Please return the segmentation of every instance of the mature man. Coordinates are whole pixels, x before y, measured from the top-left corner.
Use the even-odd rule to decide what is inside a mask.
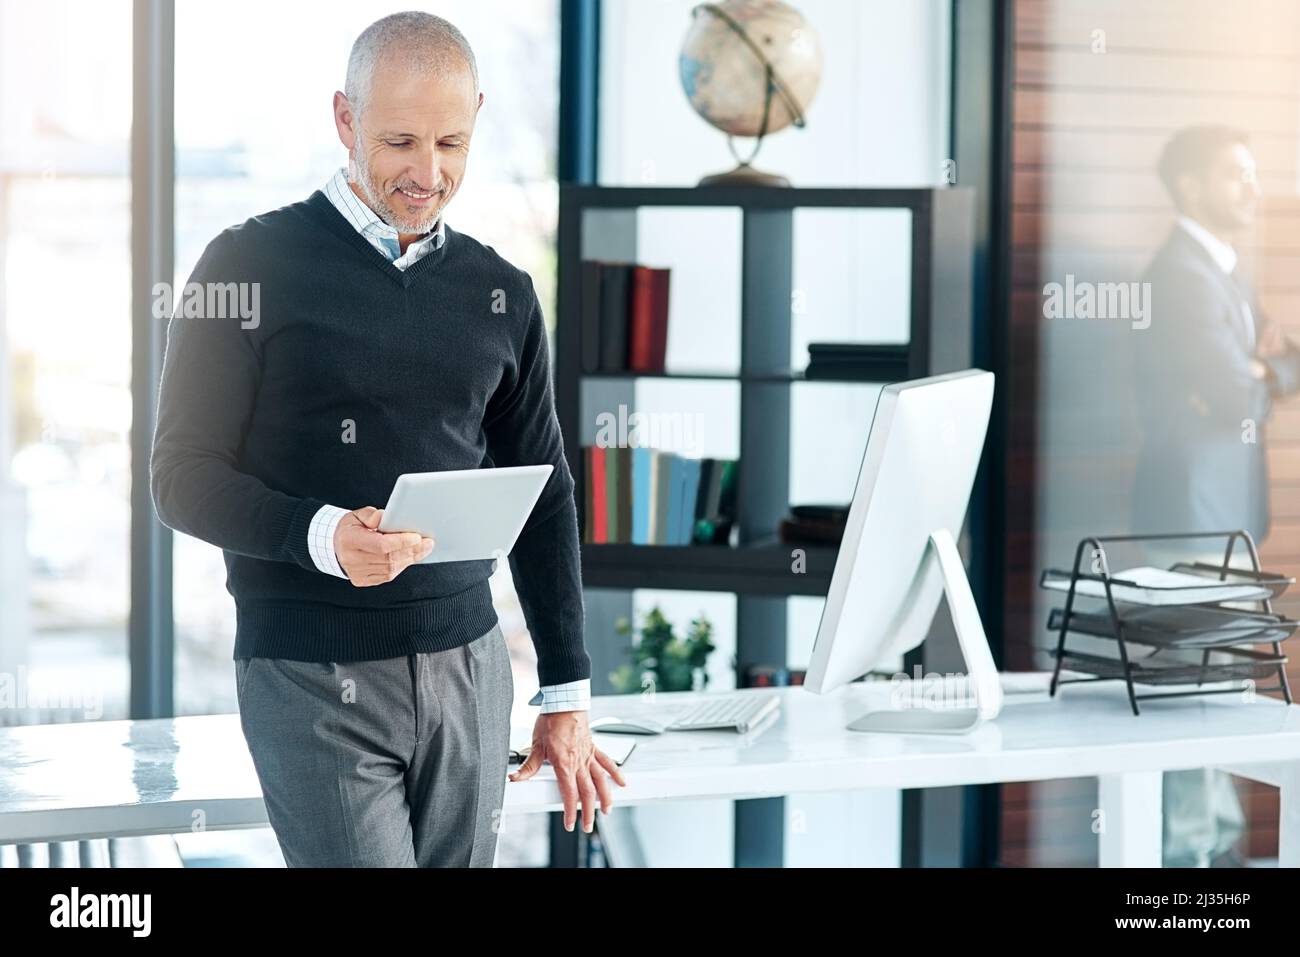
[[[1245,529],[1261,540],[1269,529],[1268,481],[1263,433],[1274,399],[1300,390],[1300,353],[1262,313],[1251,287],[1241,275],[1234,246],[1253,223],[1259,194],[1255,164],[1243,132],[1209,125],[1181,130],[1168,141],[1159,160],[1159,174],[1178,210],[1177,222],[1141,278],[1151,284],[1151,328],[1133,332],[1137,375],[1137,410],[1144,434],[1133,499],[1133,529],[1138,532],[1183,532]]]
[[[1139,534],[1247,531],[1259,542],[1270,527],[1265,428],[1274,400],[1300,390],[1300,352],[1262,312],[1253,291],[1242,275],[1235,246],[1253,224],[1259,195],[1255,161],[1243,132],[1222,126],[1197,126],[1178,131],[1162,150],[1157,170],[1177,209],[1177,222],[1141,278],[1150,283],[1152,316],[1150,328],[1134,332],[1137,410],[1143,433],[1132,504],[1132,529]],[[1164,863],[1169,866],[1206,866],[1231,850],[1244,830],[1245,818],[1229,775],[1200,770],[1164,774]],[[1146,558],[1164,567],[1179,559],[1222,563],[1224,537],[1151,544]]]
[[[350,54],[344,92],[334,93],[334,119],[349,164],[312,196],[225,230],[208,245],[190,283],[259,283],[257,322],[175,316],[170,322],[152,464],[153,502],[166,525],[222,547],[238,615],[234,654],[241,721],[277,837],[289,866],[492,866],[506,782],[513,678],[488,583],[495,561],[415,564],[437,544],[415,533],[381,533],[379,509],[400,473],[550,463],[555,468],[509,560],[537,654],[542,700],[528,763],[510,778],[523,781],[548,760],[557,772],[570,831],[581,803],[585,831],[592,828],[596,804],[611,808],[610,778],[623,785],[621,771],[592,742],[588,724],[590,660],[584,648],[576,511],[553,402],[544,319],[530,277],[469,236],[447,226],[443,213],[463,180],[476,116],[483,103],[473,52],[457,28],[434,15],[410,12],[382,18],[359,35]]]

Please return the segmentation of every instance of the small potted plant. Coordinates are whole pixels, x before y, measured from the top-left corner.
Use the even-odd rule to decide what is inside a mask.
[[[656,604],[646,615],[639,633],[639,640],[628,650],[633,663],[623,665],[609,675],[616,693],[704,690],[709,680],[705,667],[708,656],[714,649],[711,623],[702,616],[692,619],[684,640],[677,637],[671,624]],[[628,636],[633,632],[628,618],[619,618],[615,629],[621,636]]]

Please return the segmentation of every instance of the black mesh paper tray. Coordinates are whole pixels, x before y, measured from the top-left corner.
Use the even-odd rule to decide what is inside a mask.
[[[1210,606],[1146,606],[1117,603],[1116,607],[1123,626],[1124,640],[1156,647],[1199,649],[1220,648],[1246,644],[1262,644],[1284,641],[1293,635],[1300,622],[1275,614]],[[1069,631],[1104,638],[1118,638],[1109,611],[1075,611],[1070,616]],[[1065,609],[1053,608],[1049,614],[1048,629],[1059,632]]]
[[[1266,680],[1277,676],[1278,665],[1286,662],[1285,656],[1253,656],[1236,661],[1203,665],[1181,661],[1164,663],[1149,657],[1130,661],[1129,676],[1135,684],[1151,685],[1202,684],[1239,680]],[[1066,651],[1060,655],[1061,667],[1098,678],[1123,680],[1126,676],[1123,663],[1117,659],[1077,652]],[[1053,658],[1057,656],[1057,649],[1050,649]]]

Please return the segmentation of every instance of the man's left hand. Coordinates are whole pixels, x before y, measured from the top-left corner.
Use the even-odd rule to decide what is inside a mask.
[[[622,773],[615,761],[594,746],[585,710],[540,714],[535,724],[529,756],[519,770],[508,775],[511,781],[523,781],[532,777],[545,761],[549,761],[554,769],[564,805],[564,827],[571,832],[576,822],[578,804],[582,805],[583,829],[587,834],[593,831],[597,798],[603,812],[609,814],[612,807],[610,777],[621,787],[627,786]]]

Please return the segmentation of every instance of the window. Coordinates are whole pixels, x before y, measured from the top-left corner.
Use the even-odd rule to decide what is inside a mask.
[[[131,4],[125,0],[31,4],[0,1],[0,675],[14,694],[10,706],[0,710],[0,724],[125,717],[128,681],[127,645],[131,397],[129,132],[131,121]]]
[[[1294,397],[1278,397],[1266,422],[1216,422],[1199,392],[1234,375],[1233,328],[1224,321],[1226,348],[1194,330],[1195,309],[1178,302],[1182,281],[1151,262],[1173,263],[1170,243],[1187,241],[1176,256],[1201,255],[1192,234],[1185,232],[1156,171],[1159,156],[1177,131],[1209,123],[1240,127],[1248,136],[1262,198],[1234,245],[1264,313],[1297,339],[1293,250],[1300,133],[1295,107],[1300,59],[1300,13],[1293,4],[1264,2],[1225,7],[1214,2],[1159,0],[1085,10],[1079,3],[1019,1],[1016,6],[1011,255],[1009,479],[1006,668],[1051,668],[1055,637],[1043,628],[1054,602],[1035,584],[1046,567],[1068,568],[1083,536],[1249,529],[1259,537],[1258,507],[1271,513],[1271,527],[1260,543],[1263,566],[1292,574],[1300,541],[1300,407]],[[1212,784],[1166,775],[1166,864],[1209,863],[1234,845],[1238,858],[1276,856],[1276,791],[1245,782]],[[1002,860],[1008,865],[1079,866],[1095,861],[1095,780],[1004,787]],[[1113,569],[1201,558],[1222,549],[1223,538],[1190,542],[1189,553],[1153,546],[1109,551]],[[1066,645],[1115,657],[1115,648],[1085,648],[1072,636]],[[1267,459],[1267,484],[1251,464]],[[1294,592],[1278,610],[1295,615]],[[1261,692],[1277,683],[1260,679]]]

